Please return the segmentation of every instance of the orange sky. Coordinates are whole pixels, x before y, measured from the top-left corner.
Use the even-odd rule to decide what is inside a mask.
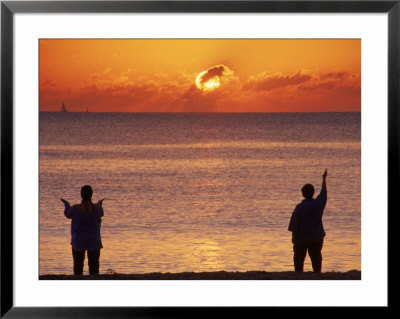
[[[69,111],[80,111],[107,112],[326,112],[361,111],[361,40],[265,40],[261,39],[225,40],[150,40],[46,40],[39,41],[40,63],[39,67],[40,111],[60,111],[63,100]]]

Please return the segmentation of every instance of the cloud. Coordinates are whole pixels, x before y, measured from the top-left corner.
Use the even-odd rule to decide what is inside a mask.
[[[212,79],[218,88],[223,78],[228,80],[232,77],[234,72],[226,66],[222,64],[221,65],[217,65],[209,68],[207,70],[200,72],[196,78],[195,82],[198,89],[208,91],[207,88],[208,88],[207,83]]]
[[[349,76],[349,73],[347,72],[331,72],[329,73],[323,74],[321,77],[321,79],[330,79],[328,78],[335,79],[343,79]]]
[[[337,82],[335,81],[315,81],[311,83],[307,83],[307,85],[301,85],[297,88],[300,90],[307,91],[314,91],[322,89],[329,90],[331,90],[336,87]]]
[[[55,80],[51,79],[47,79],[47,80],[42,81],[40,85],[40,89],[43,90],[51,90],[51,89],[56,87],[57,86],[57,82]]]
[[[323,74],[319,76],[315,76],[312,81],[302,84],[297,88],[302,91],[306,91],[314,93],[320,92],[325,90],[334,91],[341,94],[360,94],[361,86],[361,82],[360,75],[352,74],[348,72],[332,72]]]
[[[311,80],[312,76],[309,74],[301,72],[303,71],[298,71],[297,73],[289,75],[285,75],[281,73],[268,74],[262,73],[255,77],[250,78],[244,85],[244,89],[251,90],[264,91],[268,91],[283,87],[297,85]]]
[[[224,100],[224,90],[218,90],[211,91],[206,94],[204,94],[194,85],[185,91],[182,95],[177,98],[176,103],[177,105],[181,105],[180,111],[189,112],[209,112],[218,111],[218,103]]]
[[[219,88],[205,92],[197,88],[194,82],[197,73],[185,74],[172,77],[166,74],[156,72],[145,76],[136,76],[126,69],[117,74],[101,71],[97,74],[91,74],[80,83],[76,83],[72,86],[60,83],[51,79],[42,79],[40,86],[40,110],[59,110],[61,101],[65,101],[71,111],[85,111],[87,106],[90,111],[141,112],[277,112],[305,110],[313,111],[324,110],[338,110],[346,108],[356,111],[360,109],[361,91],[361,80],[360,75],[347,72],[333,72],[321,74],[317,71],[308,71],[302,70],[292,73],[262,73],[242,79],[233,75],[233,71],[221,64],[207,69],[203,75],[202,81],[206,81],[218,76],[224,81]]]
[[[91,74],[80,83],[76,83],[72,90],[64,85],[56,83],[55,81],[47,79],[42,79],[40,87],[40,105],[42,110],[58,110],[60,101],[65,101],[71,111],[79,111],[86,110],[87,106],[92,111],[117,111],[119,112],[130,111],[144,112],[149,111],[155,112],[160,111],[181,111],[183,102],[180,98],[185,91],[191,86],[193,86],[193,75],[190,82],[185,76],[172,79],[161,74],[154,74],[144,77],[145,76],[136,77],[130,74],[130,70],[126,69],[122,73],[109,75],[105,77],[100,74]]]
[[[215,66],[201,73],[201,75],[199,78],[199,82],[203,84],[207,82],[210,79],[216,76],[221,77],[223,76],[223,74],[225,67],[223,66]]]

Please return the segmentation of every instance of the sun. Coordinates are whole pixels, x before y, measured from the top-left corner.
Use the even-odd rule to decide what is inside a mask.
[[[219,76],[215,76],[211,78],[210,77],[207,81],[203,81],[203,76],[208,72],[206,71],[202,71],[196,78],[196,82],[195,80],[196,86],[197,88],[203,91],[211,91],[216,89],[221,86],[220,78]]]
[[[220,85],[220,78],[217,76],[216,76],[206,81],[208,82],[203,83],[203,90],[208,91],[213,90],[219,87]]]

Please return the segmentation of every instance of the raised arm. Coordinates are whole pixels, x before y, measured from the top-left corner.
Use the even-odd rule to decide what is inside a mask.
[[[70,219],[71,217],[72,219],[72,214],[70,208],[70,203],[64,199],[62,197],[61,200],[64,204],[65,207],[64,212],[65,217]]]
[[[326,169],[323,175],[322,188],[324,190],[326,190],[326,181],[327,173],[327,169]]]
[[[321,208],[321,217],[327,201],[327,190],[326,181],[327,173],[327,169],[326,169],[322,177],[323,177],[322,185],[320,194],[315,199],[318,204],[319,202],[319,204]]]
[[[102,199],[97,202],[97,204],[100,208],[100,217],[103,217],[104,215],[104,210],[102,206],[102,204],[105,199],[105,198]]]

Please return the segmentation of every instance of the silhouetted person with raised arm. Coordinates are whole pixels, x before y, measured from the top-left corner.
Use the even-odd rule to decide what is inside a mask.
[[[85,252],[87,251],[89,270],[89,274],[99,274],[99,267],[100,249],[103,248],[101,239],[100,230],[102,219],[104,212],[102,206],[103,199],[98,201],[96,204],[92,203],[92,196],[93,192],[91,186],[86,185],[81,188],[82,203],[71,206],[67,201],[61,198],[61,200],[65,206],[64,214],[68,219],[72,219],[71,224],[71,240],[74,269],[74,275],[82,275],[83,271],[85,256]]]
[[[313,185],[309,184],[304,185],[302,189],[302,194],[305,199],[297,205],[291,217],[288,230],[292,232],[292,239],[294,255],[293,258],[295,271],[302,273],[307,250],[312,263],[313,272],[321,272],[322,262],[322,254],[321,254],[325,233],[322,221],[322,216],[327,200],[327,193],[326,184],[327,170],[324,171],[322,185],[320,194],[314,199],[314,189]]]

